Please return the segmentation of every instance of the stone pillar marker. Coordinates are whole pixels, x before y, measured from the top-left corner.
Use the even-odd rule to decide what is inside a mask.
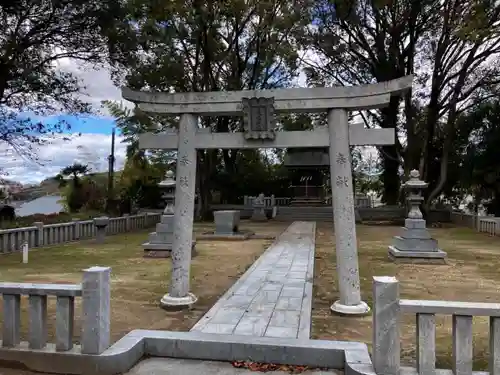
[[[95,227],[96,227],[96,242],[100,244],[104,243],[106,234],[106,228],[109,223],[109,217],[103,216],[102,217],[98,217],[93,219]]]
[[[163,296],[160,302],[161,306],[168,309],[189,307],[197,301],[197,297],[189,291],[190,285],[190,273],[193,237],[193,227],[196,175],[197,153],[195,146],[195,136],[198,125],[198,117],[191,114],[183,114],[180,118],[176,176],[174,236],[171,255],[172,261],[172,272],[169,292]]]
[[[100,354],[109,347],[110,343],[110,277],[111,269],[108,267],[95,266],[84,270],[82,282],[82,304],[83,316],[81,342],[82,354]]]
[[[399,236],[395,236],[393,240],[393,245],[389,247],[388,254],[389,258],[397,262],[414,263],[431,263],[444,264],[447,253],[438,248],[437,240],[433,239],[426,227],[426,223],[420,210],[420,205],[424,199],[422,196],[422,190],[427,188],[428,184],[421,180],[418,170],[412,170],[408,181],[403,186],[408,192],[407,200],[410,206],[408,216],[405,220],[405,226],[402,230]]]
[[[268,219],[265,210],[265,200],[264,202],[265,197],[263,193],[261,193],[260,195],[253,200],[252,205],[253,212],[251,218],[252,221],[267,221]]]
[[[220,211],[214,211],[213,216],[214,214],[215,230],[215,234],[226,235],[230,235],[239,233],[240,211],[236,210],[222,210]]]
[[[35,246],[40,247],[44,245],[44,223],[42,222],[34,222],[33,225],[38,228],[37,229],[36,243]]]
[[[72,220],[74,223],[74,238],[75,240],[79,240],[81,235],[80,230],[81,225],[80,224],[80,219],[76,218],[73,218]]]
[[[127,232],[131,230],[131,223],[130,216],[131,215],[127,214],[122,215],[125,217],[125,224],[126,230]]]
[[[370,309],[366,303],[361,300],[355,219],[353,186],[349,142],[349,129],[347,113],[344,109],[328,111],[328,124],[330,135],[330,143],[329,154],[330,160],[332,195],[336,248],[337,269],[340,297],[330,308],[332,312],[351,315],[368,313]]]
[[[398,375],[400,368],[400,350],[399,317],[400,312],[399,301],[399,284],[397,279],[393,277],[382,276],[380,277],[373,277],[373,308],[372,329],[373,333],[372,346],[372,357],[374,369],[377,374]]]
[[[27,264],[28,262],[29,253],[29,249],[28,242],[24,241],[22,244],[22,262],[23,264]]]

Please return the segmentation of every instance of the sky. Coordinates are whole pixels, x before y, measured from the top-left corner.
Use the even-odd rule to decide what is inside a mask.
[[[131,103],[122,100],[120,89],[114,86],[107,68],[94,69],[69,59],[60,59],[57,64],[59,69],[71,72],[78,76],[85,88],[82,93],[83,99],[92,104],[94,109],[100,115],[74,117],[62,114],[43,118],[44,122],[56,122],[62,118],[71,124],[71,130],[64,134],[64,138],[71,138],[65,141],[62,136],[57,137],[48,144],[39,147],[37,152],[40,162],[37,163],[23,158],[15,153],[4,144],[0,144],[0,165],[5,173],[1,177],[27,184],[36,184],[47,178],[57,175],[63,168],[76,162],[89,165],[92,171],[97,172],[107,171],[108,165],[107,158],[111,151],[111,133],[114,126],[114,120],[101,105],[102,100],[120,101],[131,108]],[[122,169],[125,161],[126,144],[122,143],[122,138],[118,132],[116,139],[115,150],[116,170]],[[295,84],[304,87],[306,83],[306,76],[302,73]],[[313,61],[315,56],[308,56]]]
[[[0,144],[0,165],[5,173],[2,177],[20,182],[24,184],[36,184],[49,177],[55,176],[63,168],[76,162],[87,164],[95,172],[108,170],[107,158],[111,150],[111,133],[114,126],[114,120],[101,105],[102,100],[120,101],[129,107],[133,104],[122,100],[120,89],[114,86],[107,68],[94,69],[69,59],[61,59],[58,63],[58,68],[75,73],[81,81],[85,88],[82,97],[92,105],[95,111],[102,113],[99,115],[74,117],[62,114],[44,118],[43,121],[55,123],[61,118],[71,123],[71,129],[64,134],[65,137],[69,136],[70,140],[66,142],[61,135],[48,144],[38,148],[39,163],[27,160],[17,155],[5,145]],[[121,142],[122,138],[117,134],[115,148],[116,170],[124,166],[126,145]],[[301,76],[297,82],[299,86],[305,85],[305,76]]]
[[[87,163],[94,172],[107,170],[107,158],[111,150],[111,133],[114,126],[114,120],[109,114],[102,110],[101,101],[106,100],[122,101],[119,88],[115,87],[106,68],[98,69],[91,69],[67,59],[58,62],[60,69],[72,71],[80,78],[85,88],[82,94],[83,98],[91,103],[96,112],[100,111],[101,115],[72,117],[62,114],[44,118],[43,122],[54,123],[62,118],[71,124],[71,129],[63,135],[71,140],[63,140],[63,136],[59,136],[49,142],[51,143],[38,148],[39,163],[27,160],[17,155],[4,144],[0,144],[0,165],[6,173],[2,177],[20,182],[24,184],[38,183],[48,177],[55,176],[63,168],[76,162]],[[121,142],[121,137],[118,133],[116,140],[115,153],[117,170],[122,168],[125,160],[125,151],[126,145]]]

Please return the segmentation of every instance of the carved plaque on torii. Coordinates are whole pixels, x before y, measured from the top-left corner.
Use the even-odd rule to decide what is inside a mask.
[[[252,98],[242,98],[243,121],[245,134],[245,139],[250,140],[275,140],[275,123],[274,102],[274,98],[258,97],[254,97]]]

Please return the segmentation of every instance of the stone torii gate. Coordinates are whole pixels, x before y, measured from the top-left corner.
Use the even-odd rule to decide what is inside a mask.
[[[158,93],[133,91],[127,88],[122,89],[123,98],[137,104],[141,110],[150,113],[176,115],[180,116],[179,129],[163,133],[141,133],[139,140],[141,149],[169,149],[178,151],[176,176],[177,186],[175,197],[175,220],[172,256],[172,278],[169,291],[161,300],[162,307],[191,306],[198,299],[189,291],[197,156],[196,149],[296,148],[329,147],[334,224],[335,230],[339,299],[331,307],[332,311],[343,314],[366,314],[369,310],[367,304],[361,300],[350,152],[349,145],[390,145],[395,143],[395,129],[367,129],[361,124],[348,125],[348,111],[385,107],[389,103],[391,95],[399,95],[412,86],[412,75],[398,79],[376,84],[350,87],[304,88],[225,92]],[[319,112],[328,112],[328,126],[319,127],[306,131],[276,131],[274,112]],[[209,129],[199,129],[198,122],[200,116],[244,116],[244,132],[211,133]]]

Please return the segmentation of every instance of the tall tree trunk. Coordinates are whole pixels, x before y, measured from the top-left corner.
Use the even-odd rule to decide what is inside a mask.
[[[382,147],[382,159],[383,169],[382,180],[384,187],[382,198],[382,201],[388,205],[398,205],[400,197],[400,185],[399,168],[400,166],[397,149],[395,145]]]
[[[383,183],[383,190],[382,201],[389,205],[397,205],[399,201],[400,181],[399,173],[400,161],[398,149],[400,148],[399,141],[397,135],[398,116],[399,110],[400,98],[396,97],[392,97],[388,107],[381,109],[381,126],[384,128],[394,129],[395,135],[395,144],[381,147],[381,153],[383,169],[382,179]]]
[[[199,176],[199,185],[198,190],[199,194],[198,201],[199,206],[198,212],[201,220],[212,220],[212,215],[210,207],[212,202],[211,185],[211,177],[213,169],[213,164],[211,158],[212,154],[217,150],[205,150],[198,153],[199,156],[198,171],[197,175]]]

